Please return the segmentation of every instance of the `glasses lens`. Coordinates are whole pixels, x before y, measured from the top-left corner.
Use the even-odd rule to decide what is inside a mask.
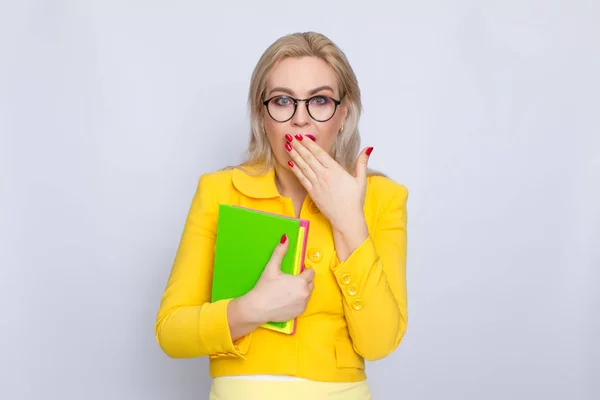
[[[336,108],[334,101],[330,98],[326,96],[315,96],[308,101],[308,110],[313,119],[320,121],[325,121],[331,118],[335,112]]]
[[[268,106],[268,111],[271,117],[277,121],[286,121],[290,119],[294,113],[295,106],[293,99],[287,96],[279,96],[274,98],[269,101]]]

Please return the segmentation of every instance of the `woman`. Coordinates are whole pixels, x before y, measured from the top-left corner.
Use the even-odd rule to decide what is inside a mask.
[[[252,125],[248,160],[240,166],[202,175],[191,206],[175,261],[158,313],[156,327],[157,340],[165,353],[174,358],[209,356],[212,380],[211,399],[268,399],[273,398],[371,399],[363,361],[380,359],[390,354],[399,344],[406,330],[407,308],[405,272],[406,250],[406,211],[407,191],[405,187],[367,169],[367,162],[373,148],[368,146],[358,154],[360,140],[357,127],[361,108],[360,93],[356,78],[343,52],[325,36],[314,33],[303,33],[282,37],[269,47],[258,62],[252,77],[249,97]],[[210,303],[211,286],[218,207],[223,202],[310,220],[305,270],[298,277],[285,274],[278,268],[288,245],[286,236],[275,244],[273,254],[255,288],[243,297]],[[267,321],[285,321],[297,317],[299,327],[295,335],[286,335],[259,327]]]

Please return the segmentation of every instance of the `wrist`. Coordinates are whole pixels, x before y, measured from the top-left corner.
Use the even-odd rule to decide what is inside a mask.
[[[345,223],[343,227],[335,227],[333,231],[334,243],[338,258],[342,262],[346,260],[369,236],[368,227],[365,218],[361,214],[361,218],[351,219]]]
[[[267,322],[268,320],[265,316],[267,311],[260,304],[258,297],[254,291],[252,291],[236,299],[231,301],[235,303],[234,307],[242,320],[248,324],[259,326]]]
[[[345,238],[352,238],[350,237],[359,238],[366,238],[368,235],[368,227],[363,212],[359,213],[356,213],[352,216],[348,218],[345,218],[343,222],[333,227],[334,232],[341,236]]]

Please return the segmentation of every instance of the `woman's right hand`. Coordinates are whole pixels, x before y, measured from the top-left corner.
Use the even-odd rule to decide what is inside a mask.
[[[290,275],[281,271],[281,262],[288,249],[289,241],[285,234],[274,250],[270,259],[256,285],[245,297],[256,314],[257,322],[264,323],[269,321],[284,322],[297,317],[304,312],[313,289],[314,270],[306,269],[297,276]]]

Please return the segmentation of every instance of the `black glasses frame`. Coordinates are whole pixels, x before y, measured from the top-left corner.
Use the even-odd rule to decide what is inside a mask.
[[[316,95],[309,98],[303,99],[294,98],[290,96],[286,95],[277,95],[263,101],[262,103],[266,108],[269,115],[274,121],[282,123],[286,122],[292,119],[297,111],[298,103],[304,101],[308,113],[312,119],[318,122],[325,122],[331,119],[335,114],[339,105],[342,103],[343,97],[338,100],[328,96],[324,95]],[[271,114],[268,105],[269,101],[279,97],[284,97],[293,100],[294,104],[294,110],[292,114],[288,119],[284,120],[279,120],[274,118]],[[324,97],[329,99],[333,101],[335,105],[334,111],[331,116],[327,119],[323,120],[319,120],[315,118],[310,112],[309,107],[309,102],[313,99],[319,97]]]

